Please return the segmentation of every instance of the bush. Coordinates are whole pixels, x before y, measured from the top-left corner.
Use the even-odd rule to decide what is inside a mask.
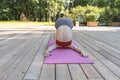
[[[115,8],[113,8],[113,20],[111,21],[116,22],[120,22],[120,13],[119,9]]]
[[[81,19],[79,18],[83,18],[83,22],[90,21],[97,21],[100,16],[100,15],[103,11],[103,8],[100,8],[92,6],[88,6],[82,7],[83,6],[78,6],[74,8],[73,7],[71,17],[69,16],[71,18],[75,21],[80,21]],[[69,15],[68,13],[67,15]]]
[[[115,8],[106,7],[106,9],[105,7],[103,13],[100,14],[100,16],[99,20],[101,23],[105,23],[118,22],[120,21],[120,13],[119,9]]]
[[[112,10],[108,7],[104,8],[103,14],[102,12],[100,15],[99,21],[103,23],[107,23],[112,22],[113,16]]]
[[[98,21],[99,23],[103,23],[107,25],[108,23],[115,22],[120,22],[120,12],[118,8],[114,8],[106,7],[101,8],[93,6],[87,6],[81,7],[83,6],[78,6],[74,8],[70,11],[73,13],[69,13],[69,11],[67,11],[66,16],[67,17],[72,18],[74,22],[75,21],[79,21],[81,23],[86,23],[88,21]]]
[[[86,21],[89,22],[87,21],[92,21],[96,22],[98,20],[99,16],[99,14],[86,14]]]

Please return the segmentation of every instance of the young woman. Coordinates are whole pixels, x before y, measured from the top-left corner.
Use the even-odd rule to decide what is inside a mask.
[[[76,51],[82,55],[83,56],[84,56],[80,50],[80,48],[75,45],[72,40],[72,33],[73,23],[71,19],[67,18],[60,18],[56,21],[55,25],[56,31],[56,41],[52,46],[48,47],[47,51],[46,52],[45,57],[47,57],[51,55],[50,52],[51,51],[57,48],[58,47],[64,47],[62,48],[67,47],[68,47]]]

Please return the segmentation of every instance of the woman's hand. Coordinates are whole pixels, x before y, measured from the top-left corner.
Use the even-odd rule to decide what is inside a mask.
[[[44,57],[48,57],[52,55],[47,51],[46,50]]]

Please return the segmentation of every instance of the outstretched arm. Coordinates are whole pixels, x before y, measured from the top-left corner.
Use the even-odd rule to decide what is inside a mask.
[[[55,49],[57,48],[56,44],[54,44],[49,47],[48,48],[45,53],[45,57],[47,57],[51,55],[50,52]]]
[[[87,54],[86,56],[79,45],[79,47],[77,46],[73,43],[72,44],[70,47],[72,49],[76,51],[80,54],[82,55],[80,56],[87,57],[89,56]]]

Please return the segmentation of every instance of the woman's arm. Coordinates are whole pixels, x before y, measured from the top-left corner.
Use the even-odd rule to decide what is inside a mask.
[[[73,42],[70,47],[72,49],[76,51],[82,56],[84,57],[88,57],[88,55],[85,55],[80,47],[76,46]]]
[[[51,55],[51,53],[50,52],[55,49],[57,48],[56,44],[54,44],[49,47],[48,48],[45,53],[45,57],[47,57]]]

